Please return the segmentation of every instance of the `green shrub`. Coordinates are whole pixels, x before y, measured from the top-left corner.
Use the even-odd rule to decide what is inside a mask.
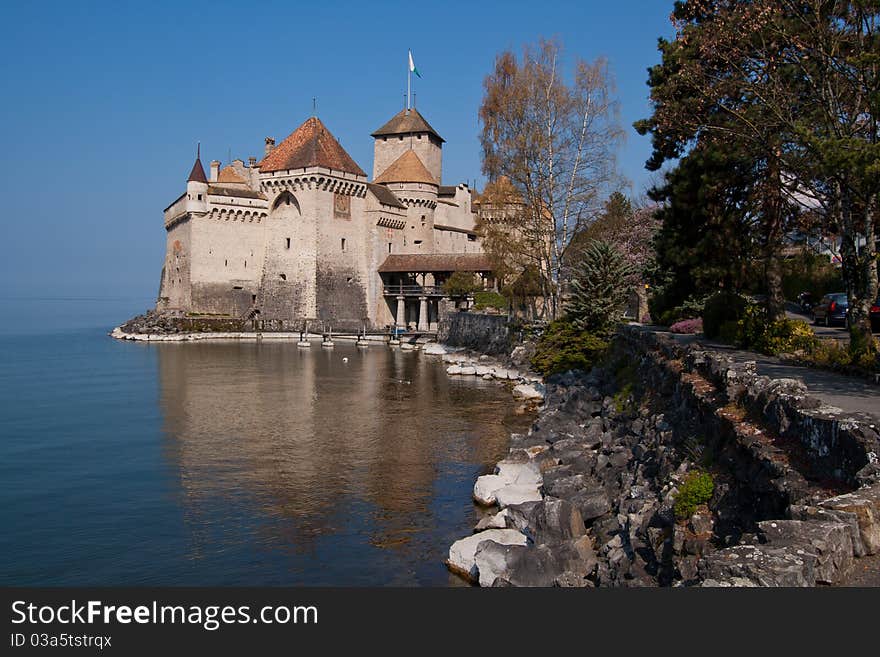
[[[481,291],[474,294],[475,310],[483,310],[489,308],[493,308],[502,311],[506,311],[508,307],[508,299],[501,294],[493,291]]]
[[[714,480],[711,474],[698,471],[693,471],[687,475],[679,489],[674,504],[674,511],[677,518],[682,519],[688,518],[696,511],[697,507],[708,502],[711,498],[714,491]]]
[[[868,352],[864,352],[859,355],[851,355],[853,364],[860,369],[873,373],[880,373],[880,355],[875,351],[874,353]]]
[[[607,342],[594,334],[580,330],[567,320],[558,320],[549,324],[537,343],[536,350],[531,362],[535,370],[545,376],[574,369],[589,370],[604,353],[608,346]]]
[[[718,337],[723,341],[744,348],[771,355],[800,351],[811,352],[816,348],[818,341],[809,325],[802,321],[786,319],[770,322],[765,307],[754,304],[747,306],[739,322],[728,321],[723,324]]]
[[[702,315],[703,321],[703,332],[709,339],[714,339],[720,336],[722,326],[727,322],[738,321],[743,317],[748,303],[746,299],[738,294],[730,292],[719,292],[709,297],[705,302]]]
[[[818,341],[813,331],[808,324],[802,321],[783,319],[767,325],[762,335],[758,336],[757,340],[754,344],[749,346],[758,351],[772,355],[783,353],[791,353],[799,351],[809,352],[814,349]]]

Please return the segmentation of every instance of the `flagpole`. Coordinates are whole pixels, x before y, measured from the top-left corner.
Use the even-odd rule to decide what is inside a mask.
[[[409,111],[411,104],[411,67],[409,63],[411,56],[411,51],[408,50],[407,71],[407,111]]]

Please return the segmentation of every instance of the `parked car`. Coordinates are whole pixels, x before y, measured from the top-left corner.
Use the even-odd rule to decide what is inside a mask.
[[[815,324],[822,324],[829,327],[833,324],[846,324],[848,319],[848,299],[846,293],[834,293],[826,294],[813,308],[813,319]]]
[[[809,314],[815,304],[815,298],[811,292],[803,292],[798,295],[798,304],[802,312],[806,314]]]

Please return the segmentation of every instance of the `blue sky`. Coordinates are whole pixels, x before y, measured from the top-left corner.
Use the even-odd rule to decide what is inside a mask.
[[[444,182],[481,180],[477,114],[484,76],[491,70],[496,53],[545,37],[559,37],[565,46],[567,59],[607,57],[615,74],[627,140],[620,154],[620,168],[638,193],[650,179],[643,166],[650,152],[649,141],[632,131],[631,122],[648,114],[646,69],[657,61],[657,37],[669,35],[672,0],[546,2],[227,2],[217,0],[207,3],[147,2],[6,3],[0,33],[0,78],[5,119],[1,122],[5,252],[1,267],[6,285],[4,297],[155,297],[164,253],[163,208],[181,193],[193,160],[196,140],[202,143],[203,162],[260,156],[267,134],[281,140],[312,113],[312,98],[317,96],[318,114],[363,169],[372,171],[372,132],[401,108],[406,85],[406,51],[410,46],[422,78],[416,81],[417,106],[444,138]]]

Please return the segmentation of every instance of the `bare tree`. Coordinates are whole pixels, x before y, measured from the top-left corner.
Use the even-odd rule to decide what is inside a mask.
[[[577,59],[572,80],[568,83],[563,72],[560,43],[542,39],[538,44],[525,46],[520,59],[510,50],[497,55],[494,71],[484,81],[485,94],[479,114],[482,125],[483,170],[491,182],[505,176],[517,191],[523,203],[516,248],[535,261],[541,274],[545,311],[553,318],[559,313],[560,275],[572,237],[601,211],[604,198],[617,182],[615,155],[623,133],[617,121],[618,104],[614,97],[614,87],[607,61],[601,58],[591,63]]]

